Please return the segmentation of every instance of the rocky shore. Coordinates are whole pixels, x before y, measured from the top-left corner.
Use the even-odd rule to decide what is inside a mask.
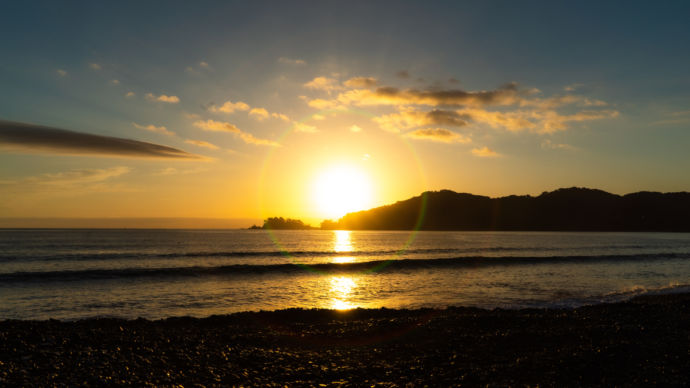
[[[484,310],[468,308],[405,310],[288,310],[269,312],[243,313],[205,318],[173,318],[156,321],[143,320],[93,319],[73,322],[51,321],[0,321],[0,386],[94,385],[173,386],[325,386],[347,385],[368,386],[531,385],[554,386],[637,386],[641,385],[686,386],[690,384],[690,294],[637,297],[629,302],[591,306],[567,310]]]

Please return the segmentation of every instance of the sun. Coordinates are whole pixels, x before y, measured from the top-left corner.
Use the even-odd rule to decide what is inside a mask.
[[[361,170],[353,166],[347,165],[335,165],[322,170],[316,177],[313,186],[313,199],[319,213],[325,218],[336,219],[341,217],[350,212],[369,209],[372,205],[373,196],[371,182],[367,174]]]

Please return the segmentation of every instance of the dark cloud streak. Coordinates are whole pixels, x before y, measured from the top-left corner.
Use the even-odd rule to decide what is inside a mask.
[[[129,139],[84,133],[61,129],[16,122],[0,121],[0,149],[6,149],[29,152],[82,155],[109,156],[137,158],[154,158],[200,160],[205,158],[172,147]]]

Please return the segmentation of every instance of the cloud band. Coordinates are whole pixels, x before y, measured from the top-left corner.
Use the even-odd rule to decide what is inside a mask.
[[[82,155],[107,156],[138,158],[154,158],[200,160],[204,158],[172,147],[129,139],[91,134],[18,122],[0,121],[0,148],[24,152]]]

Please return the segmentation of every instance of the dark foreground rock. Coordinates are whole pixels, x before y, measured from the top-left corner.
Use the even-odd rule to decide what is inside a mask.
[[[483,310],[467,308],[452,308],[444,310],[356,310],[345,312],[321,310],[290,310],[215,316],[203,319],[173,318],[160,321],[101,319],[72,322],[50,321],[0,321],[0,386],[84,385],[283,386],[315,385],[442,386],[456,385],[637,386],[641,385],[686,386],[690,384],[690,294],[641,297],[625,303],[592,306],[569,310]]]

